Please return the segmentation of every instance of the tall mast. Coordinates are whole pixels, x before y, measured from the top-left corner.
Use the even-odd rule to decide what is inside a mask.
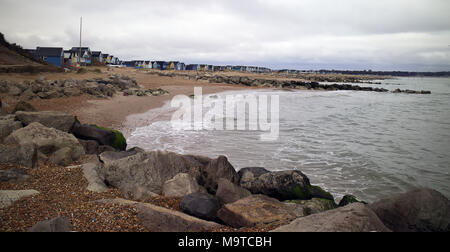
[[[80,19],[80,41],[79,56],[79,63],[81,67],[81,61],[82,45],[82,16]]]

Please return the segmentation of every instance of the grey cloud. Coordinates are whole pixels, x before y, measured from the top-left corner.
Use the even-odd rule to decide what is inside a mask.
[[[277,68],[334,68],[416,70],[450,70],[450,0],[382,0],[374,1],[348,0],[344,1],[330,0],[245,0],[212,1],[196,0],[174,0],[170,1],[156,0],[63,1],[51,0],[32,1],[18,0],[0,0],[0,29],[10,41],[29,47],[42,46],[62,46],[69,48],[78,44],[78,24],[81,15],[84,21],[84,45],[116,55],[124,59],[152,59],[181,60],[194,63],[247,64],[256,64]]]

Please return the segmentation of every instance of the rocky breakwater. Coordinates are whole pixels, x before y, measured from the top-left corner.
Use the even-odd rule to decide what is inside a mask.
[[[143,96],[157,96],[169,93],[163,89],[149,90],[143,88],[133,79],[127,76],[119,75],[112,75],[107,78],[98,78],[83,80],[68,79],[62,80],[48,80],[42,77],[32,81],[12,81],[4,80],[0,81],[0,94],[16,97],[21,100],[26,101],[34,99],[48,99],[69,97],[80,96],[85,94],[100,98],[105,98],[112,97],[117,93],[122,93],[126,96],[130,95]]]
[[[405,195],[394,196],[380,201],[386,204],[377,203],[369,204],[359,201],[354,196],[348,195],[337,204],[332,195],[319,187],[312,185],[306,175],[297,170],[272,172],[262,168],[244,168],[237,172],[224,156],[214,159],[204,157],[157,151],[147,152],[137,147],[128,151],[116,152],[105,152],[99,156],[100,161],[95,169],[100,181],[105,182],[104,186],[119,188],[128,199],[120,201],[139,206],[140,217],[152,231],[193,231],[246,229],[305,232],[315,231],[336,232],[387,232],[401,230],[401,226],[408,226],[413,231],[450,231],[450,207],[448,199],[437,192],[427,189],[421,189]],[[139,202],[158,195],[175,195],[182,198],[179,208],[182,212],[168,212]],[[188,228],[189,223],[195,223],[196,228],[192,230]],[[415,209],[414,214],[405,209]],[[405,202],[403,208],[398,207]],[[405,197],[412,200],[404,200]]]
[[[391,91],[386,89],[377,87],[363,87],[351,84],[321,84],[320,82],[335,80],[335,82],[356,83],[362,83],[358,77],[348,79],[343,79],[339,78],[333,79],[317,76],[306,81],[302,80],[282,80],[278,78],[274,78],[273,76],[266,76],[263,78],[258,78],[243,76],[230,76],[217,74],[203,73],[198,73],[195,75],[183,73],[167,72],[152,72],[149,74],[157,74],[161,76],[172,77],[180,77],[193,80],[214,83],[218,83],[239,85],[243,85],[251,87],[272,88],[300,89],[313,90],[336,91],[341,90],[362,91],[379,92],[383,93]],[[422,94],[431,94],[430,91],[397,90],[393,93]],[[286,76],[282,77],[286,79]]]

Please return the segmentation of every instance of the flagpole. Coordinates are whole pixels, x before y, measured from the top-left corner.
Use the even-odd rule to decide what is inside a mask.
[[[80,19],[80,41],[79,56],[79,62],[81,68],[81,62],[82,46],[82,16]]]

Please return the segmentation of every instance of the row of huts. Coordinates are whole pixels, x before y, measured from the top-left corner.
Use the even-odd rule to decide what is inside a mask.
[[[60,67],[75,68],[82,66],[95,65],[117,65],[127,67],[147,69],[170,70],[174,70],[183,71],[187,70],[200,71],[235,71],[250,72],[265,73],[270,72],[273,70],[264,67],[248,66],[231,66],[233,65],[222,66],[203,64],[187,64],[177,61],[149,61],[144,60],[122,61],[119,58],[109,54],[105,54],[100,51],[91,51],[89,47],[74,47],[69,50],[57,47],[38,47],[35,49],[27,49],[25,50],[36,58]]]
[[[89,47],[73,47],[69,50],[64,50],[63,48],[55,47],[38,47],[35,49],[25,49],[28,53],[32,55],[36,58],[60,67],[65,67],[69,68],[76,67],[91,65],[108,64],[117,65],[122,64],[119,58],[109,54],[105,54],[100,51],[91,51]]]
[[[187,71],[191,70],[196,71],[232,71],[255,72],[263,73],[266,72],[271,72],[272,70],[268,68],[263,67],[247,66],[231,66],[233,65],[222,66],[203,64],[186,64],[182,62],[174,61],[153,61],[137,60],[132,61],[124,61],[122,64],[127,67],[140,68],[148,69],[169,70]]]

